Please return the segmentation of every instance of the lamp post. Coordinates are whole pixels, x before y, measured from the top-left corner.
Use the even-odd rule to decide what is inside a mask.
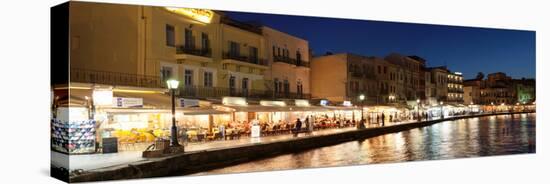
[[[361,94],[359,97],[359,99],[361,102],[361,120],[364,120],[364,105],[365,95]]]
[[[177,135],[177,131],[175,113],[175,90],[178,88],[179,82],[178,80],[171,79],[167,81],[167,85],[171,92],[172,113],[172,123],[171,132],[170,145],[171,147],[175,147],[180,146],[178,142]]]

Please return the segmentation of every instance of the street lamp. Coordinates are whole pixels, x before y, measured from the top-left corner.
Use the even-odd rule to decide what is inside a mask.
[[[365,96],[366,95],[362,94],[359,96],[359,100],[361,101],[361,119],[364,120],[364,104]]]
[[[170,146],[173,147],[180,146],[178,142],[177,135],[177,131],[175,113],[175,91],[178,87],[179,83],[179,81],[174,79],[169,79],[171,80],[167,80],[167,85],[171,92],[172,113],[172,122],[171,133]]]

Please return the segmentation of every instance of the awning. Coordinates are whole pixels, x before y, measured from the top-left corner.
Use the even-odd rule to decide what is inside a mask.
[[[296,111],[300,112],[309,111],[326,111],[331,110],[326,108],[318,106],[266,106],[256,105],[238,106],[222,105],[218,105],[224,108],[228,108],[231,109],[236,112],[291,112]]]
[[[129,92],[124,92],[113,90],[113,97],[135,98],[139,98],[143,99],[143,107],[130,108],[110,107],[95,107],[109,113],[121,114],[142,113],[171,113],[171,96],[161,93],[151,93]],[[176,107],[176,112],[181,113],[181,111],[185,115],[195,115],[218,114],[225,114],[229,112],[214,109],[211,107]],[[70,89],[71,103],[84,103],[86,96],[91,98],[92,94],[92,90],[88,89]]]
[[[361,110],[361,107],[347,106],[322,106],[322,107],[327,109],[328,110]]]
[[[113,114],[126,114],[145,113],[171,113],[171,109],[161,109],[141,108],[105,108],[107,109],[102,109],[106,112]],[[220,114],[227,114],[230,112],[222,111],[210,108],[176,108],[176,112],[178,113],[182,113],[185,115],[201,115]]]

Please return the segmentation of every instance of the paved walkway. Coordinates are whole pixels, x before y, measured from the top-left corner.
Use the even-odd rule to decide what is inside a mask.
[[[142,152],[148,144],[142,144],[144,145],[139,145],[132,151],[121,151],[117,153],[101,154],[70,155],[70,158],[67,154],[51,151],[51,155],[52,163],[56,166],[64,167],[73,170],[80,169],[85,170],[89,170],[119,165],[127,164],[138,161],[145,160],[142,156]],[[287,140],[295,138],[292,134],[285,134],[283,135],[274,135],[257,138],[243,137],[237,140],[223,140],[198,143],[189,143],[185,148],[186,151],[196,151],[239,146],[250,144],[275,142]],[[298,137],[334,134],[356,130],[356,127],[348,127],[344,128],[336,128],[317,130],[308,135],[304,133],[299,134]],[[385,123],[386,126],[390,125],[416,122],[418,121],[407,121],[405,122],[399,122]],[[367,128],[382,126],[380,124],[369,124]],[[70,167],[68,167],[66,161],[68,158]],[[432,120],[441,119],[439,118],[434,118]]]

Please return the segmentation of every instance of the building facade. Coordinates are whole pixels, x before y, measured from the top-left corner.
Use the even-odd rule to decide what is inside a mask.
[[[400,68],[400,72],[397,74],[399,79],[403,82],[397,84],[402,84],[402,86],[397,87],[399,92],[400,91],[404,94],[404,98],[401,100],[411,101],[415,101],[419,99],[425,99],[425,84],[423,84],[425,79],[425,75],[423,69],[425,66],[425,60],[417,56],[404,56],[396,53],[392,53],[384,58],[388,62],[393,64],[399,68]]]
[[[482,79],[472,79],[468,80],[464,80],[464,104],[481,104],[482,102],[481,97],[481,93],[480,88],[482,81]]]
[[[480,89],[480,93],[483,104],[495,104],[493,105],[502,104],[516,104],[516,90],[512,78],[501,72],[493,73],[487,75],[487,79],[482,82]]]
[[[198,9],[140,6],[73,2],[71,6],[70,31],[71,81],[76,82],[156,88],[166,88],[165,80],[177,78],[181,83],[178,95],[183,97],[214,98],[225,96],[236,96],[258,98],[309,98],[309,49],[307,41],[270,28],[257,26],[233,20],[220,12]],[[281,66],[283,62],[273,62],[281,57],[296,61],[290,66]],[[274,45],[286,49],[284,54],[274,53],[271,49]],[[282,86],[275,87],[274,79],[280,79]],[[281,93],[287,96],[273,95]],[[288,68],[293,68],[290,73]]]
[[[264,26],[262,28],[262,33],[265,38],[265,42],[267,50],[267,60],[269,68],[265,73],[265,78],[267,82],[267,88],[272,91],[274,97],[285,98],[310,98],[310,55],[308,41],[268,27]]]
[[[380,95],[381,86],[385,86],[386,84],[377,79],[377,69],[379,65],[375,64],[375,59],[367,57],[346,53],[341,53],[339,54],[328,54],[323,56],[313,57],[311,64],[311,88],[312,98],[322,98],[337,102],[349,101],[357,103],[360,95],[365,95],[366,99],[361,103],[370,104],[380,103],[383,99]],[[383,73],[382,65],[379,73]]]
[[[463,78],[462,73],[458,72],[449,72],[449,73],[447,77],[447,100],[446,100],[448,103],[463,104],[464,102]]]

